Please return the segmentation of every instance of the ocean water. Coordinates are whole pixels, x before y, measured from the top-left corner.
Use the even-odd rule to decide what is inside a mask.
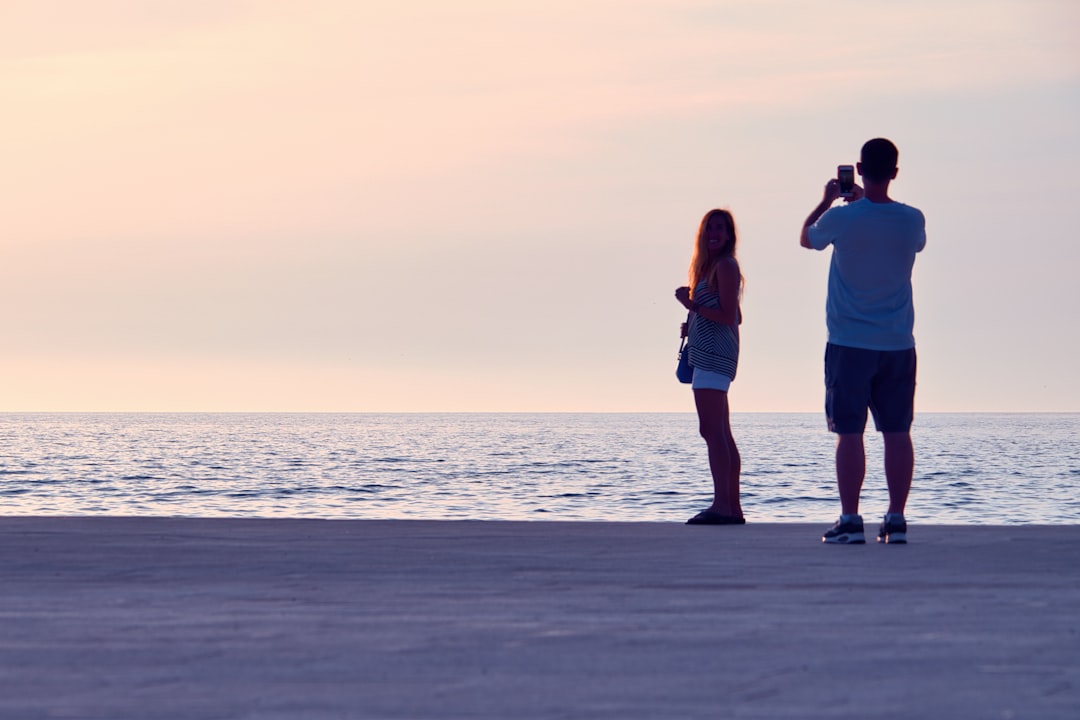
[[[240,517],[395,518],[519,520],[683,521],[710,501],[712,485],[694,414],[0,414],[0,515],[112,515]],[[910,522],[961,524],[1080,524],[1080,414],[920,414],[913,432],[917,455],[915,479],[907,511]],[[834,481],[833,441],[820,414],[735,414],[732,423],[743,461],[743,506],[749,521],[833,521],[839,510]],[[883,512],[887,503],[879,435],[867,433],[867,474],[861,510],[868,517]]]

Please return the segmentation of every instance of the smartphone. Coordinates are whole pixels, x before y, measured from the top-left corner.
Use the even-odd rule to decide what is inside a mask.
[[[840,197],[847,198],[854,197],[854,166],[850,165],[839,165],[837,171],[837,176],[839,187]]]

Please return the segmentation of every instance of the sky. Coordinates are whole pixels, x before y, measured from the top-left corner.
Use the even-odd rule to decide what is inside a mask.
[[[1080,412],[1080,286],[1075,210],[1080,151],[1080,5],[1071,0],[922,0],[849,4],[787,0],[94,0],[4,0],[0,6],[0,411],[622,412],[693,411],[692,392],[673,377],[683,311],[673,292],[684,283],[698,221],[710,207],[730,208],[737,220],[744,287],[741,368],[729,396],[734,412],[820,412],[828,255],[799,248],[799,230],[839,163],[854,163],[864,140],[884,135],[899,145],[900,171],[891,195],[925,211],[929,240],[914,273],[919,376],[917,412]]]

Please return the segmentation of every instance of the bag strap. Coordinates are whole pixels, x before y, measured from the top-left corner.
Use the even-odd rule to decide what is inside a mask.
[[[679,352],[681,354],[685,347],[688,340],[689,327],[692,313],[688,313],[686,323],[686,333],[681,335],[681,339],[680,343]]]

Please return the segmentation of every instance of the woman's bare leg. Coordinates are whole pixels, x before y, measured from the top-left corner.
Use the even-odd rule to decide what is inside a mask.
[[[741,469],[741,459],[731,433],[727,391],[697,388],[694,393],[699,419],[699,430],[707,445],[709,462],[714,488],[714,498],[710,509],[722,515],[741,517],[742,513],[739,501],[739,477]]]

